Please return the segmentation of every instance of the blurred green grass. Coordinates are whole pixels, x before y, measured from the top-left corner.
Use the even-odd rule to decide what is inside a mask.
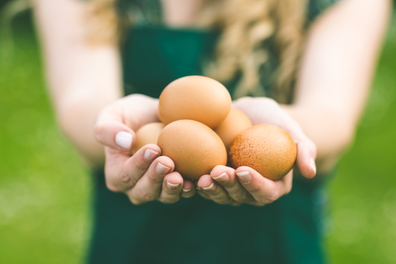
[[[38,43],[28,14],[16,20],[13,27],[14,39],[12,54],[4,38],[0,38],[0,220],[0,263],[51,263],[80,263],[84,256],[91,228],[90,209],[90,197],[91,189],[88,171],[73,148],[58,130],[46,90]],[[330,209],[326,227],[326,246],[332,263],[396,263],[396,181],[395,173],[396,165],[396,121],[395,117],[396,109],[396,74],[396,26],[393,22],[378,67],[367,109],[357,132],[355,142],[341,162],[336,176],[329,183]]]
[[[9,45],[10,38],[1,34],[0,41],[0,182],[0,263],[79,263],[85,249],[91,225],[89,215],[90,180],[87,169],[79,159],[75,151],[58,130],[45,87],[39,48],[31,25],[29,13],[17,18],[12,30],[14,43]]]

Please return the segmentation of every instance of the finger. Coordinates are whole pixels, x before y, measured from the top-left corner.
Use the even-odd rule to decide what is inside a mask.
[[[164,203],[173,203],[178,202],[181,196],[180,194],[182,190],[183,183],[183,179],[179,172],[173,172],[168,174],[167,174],[164,179],[162,187],[162,190],[160,194],[159,201],[163,202]]]
[[[292,172],[290,172],[281,180],[277,181],[273,181],[266,178],[261,175],[256,171],[250,167],[242,166],[235,171],[239,181],[246,190],[252,195],[259,205],[263,205],[268,204],[273,202],[291,190],[292,182]]]
[[[309,179],[314,177],[316,174],[316,166],[315,162],[316,152],[316,146],[312,143],[306,141],[304,142],[299,141],[301,142],[297,142],[297,154],[296,165],[301,174],[305,177]]]
[[[196,191],[194,184],[192,181],[185,179],[184,180],[182,190],[181,196],[185,198],[189,198],[195,195]]]
[[[161,150],[157,145],[152,144],[146,146],[139,151],[134,156],[130,157],[127,153],[108,147],[105,148],[106,158],[105,169],[106,183],[108,188],[113,191],[118,192],[124,192],[129,189],[132,188],[148,168],[155,157],[158,156]]]
[[[284,111],[283,120],[283,127],[293,138],[297,145],[297,155],[296,164],[298,169],[304,177],[309,178],[313,178],[316,174],[316,168],[315,161],[317,153],[317,149],[315,144],[305,134],[299,124]]]
[[[151,201],[156,200],[160,197],[163,182],[165,177],[168,173],[172,172],[174,168],[174,163],[169,157],[161,156],[154,160],[147,170],[132,189],[128,191],[128,195],[132,203],[136,204],[140,204]]]
[[[134,132],[132,129],[122,122],[121,117],[116,108],[111,105],[102,110],[98,117],[94,127],[94,135],[97,141],[104,145],[115,149],[124,150],[130,150],[134,142],[135,136]]]
[[[195,186],[196,190],[197,193],[202,197],[206,199],[210,199],[210,196],[204,192],[202,188],[198,186],[198,182],[199,181],[195,180],[193,182]]]
[[[202,188],[200,187],[198,187],[197,182],[195,183],[196,191],[196,192],[202,197],[206,199],[210,199],[210,196],[204,192]]]
[[[105,172],[106,178],[106,182],[110,190],[120,192],[124,192],[134,187],[137,182],[147,170],[154,159],[159,155],[161,150],[157,145],[153,144],[149,144],[140,149],[136,154],[131,157],[125,153],[121,151],[117,150],[107,147],[105,148],[106,156]]]
[[[211,171],[210,175],[214,181],[221,185],[227,192],[232,199],[240,203],[254,202],[254,200],[252,196],[240,183],[236,177],[235,170],[232,168],[226,166],[218,165]]]
[[[203,189],[201,190],[205,193],[215,202],[221,204],[229,204],[233,202],[232,198],[229,195],[225,189],[220,185],[213,181],[210,175],[204,175],[202,176],[201,176],[198,182],[198,186]]]
[[[132,184],[128,178],[123,177],[121,172],[124,164],[131,157],[117,150],[105,146],[105,154],[106,158],[105,165],[105,175],[106,185],[108,189],[114,192],[122,192],[129,188]]]

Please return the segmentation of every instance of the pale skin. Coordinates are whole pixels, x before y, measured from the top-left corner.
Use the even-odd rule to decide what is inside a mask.
[[[161,156],[161,149],[153,144],[145,146],[131,157],[130,152],[135,139],[134,131],[144,124],[157,120],[158,100],[142,95],[122,96],[120,53],[116,45],[106,44],[93,46],[87,43],[84,34],[84,17],[86,10],[82,2],[66,0],[35,0],[35,16],[41,39],[47,72],[48,84],[59,124],[64,132],[92,166],[100,166],[105,162],[106,183],[110,190],[125,193],[134,205],[156,200],[166,203],[175,203],[182,197],[192,197],[197,191],[204,197],[218,203],[238,205],[244,203],[261,206],[272,202],[291,191],[293,172],[288,173],[282,180],[274,181],[266,179],[249,167],[232,168],[217,165],[208,175],[203,175],[197,183],[184,179],[174,168],[174,163],[170,158]],[[313,178],[317,172],[321,173],[331,170],[352,140],[356,126],[365,104],[379,51],[390,15],[391,0],[344,0],[329,9],[315,21],[311,29],[300,69],[294,102],[290,105],[280,105],[268,98],[242,98],[233,102],[233,106],[241,110],[252,120],[253,124],[272,123],[281,126],[289,132],[296,142],[298,149],[296,167],[305,178]],[[199,0],[178,1],[174,0],[163,0],[165,23],[171,27],[193,27],[191,18],[199,4]]]

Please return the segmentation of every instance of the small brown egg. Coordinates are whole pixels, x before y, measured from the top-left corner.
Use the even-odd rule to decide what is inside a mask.
[[[179,172],[185,178],[194,180],[198,180],[200,176],[207,174],[217,165],[226,165],[227,161],[227,153],[224,144],[216,133],[207,126],[199,122],[191,120],[178,120],[167,125],[161,132],[158,139],[158,145],[162,150],[162,155],[170,157],[175,162],[175,170]]]
[[[135,134],[136,138],[136,141],[132,149],[132,154],[136,153],[139,149],[145,145],[150,144],[157,144],[158,137],[162,129],[164,128],[165,124],[164,124],[160,122],[152,122],[154,123],[149,123],[143,126],[139,129],[137,130]]]
[[[198,121],[212,128],[214,128],[220,124],[227,116],[231,107],[231,97],[227,89],[219,82],[208,77],[200,76],[186,76],[178,79],[170,83],[162,92],[159,98],[159,104],[158,115],[161,121],[167,124],[177,120],[188,119]]]
[[[219,136],[222,140],[227,150],[228,150],[231,143],[234,138],[240,133],[246,129],[252,126],[252,124],[249,118],[241,111],[237,109],[233,108],[231,108],[230,112],[225,120],[217,127],[214,130]]]
[[[270,124],[262,124],[260,125],[256,125],[246,130],[245,130],[235,137],[231,144],[229,153],[232,166],[235,168],[242,166],[248,166],[256,170],[263,176],[269,179],[278,180],[285,176],[292,168],[296,160],[297,150],[295,142],[287,132],[281,128]]]

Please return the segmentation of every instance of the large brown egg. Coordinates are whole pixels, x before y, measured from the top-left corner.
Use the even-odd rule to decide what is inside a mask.
[[[170,83],[162,92],[159,98],[159,106],[158,113],[160,120],[166,124],[168,124],[176,120],[187,119],[198,121],[212,128],[214,128],[220,124],[227,116],[231,107],[231,97],[227,89],[222,84],[215,80],[204,76],[186,76],[178,79]]]
[[[231,164],[235,168],[242,166],[248,166],[256,170],[263,176],[269,179],[278,180],[285,176],[292,168],[296,160],[297,150],[295,142],[287,132],[281,128],[273,125],[265,124],[256,125],[242,132],[232,141],[229,152]]]
[[[150,144],[157,144],[158,137],[162,129],[164,128],[165,124],[164,124],[160,122],[154,122],[145,125],[138,129],[135,134],[136,138],[136,141],[132,149],[132,154],[136,153],[139,149],[145,145]]]
[[[217,127],[214,130],[219,136],[222,140],[227,150],[228,150],[231,143],[234,138],[240,133],[246,129],[251,127],[253,125],[252,124],[249,118],[241,111],[237,109],[233,108],[231,108],[230,112],[225,120]]]
[[[175,170],[179,172],[183,177],[194,180],[198,180],[200,176],[207,174],[217,165],[226,165],[227,161],[227,153],[224,144],[216,133],[211,129],[205,125],[199,122],[191,120],[180,120],[171,123],[164,127],[159,136],[158,141],[158,145],[162,150],[162,155],[170,157],[175,162]]]

